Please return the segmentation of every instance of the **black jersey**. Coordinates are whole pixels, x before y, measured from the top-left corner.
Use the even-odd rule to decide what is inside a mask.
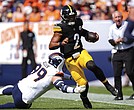
[[[29,31],[24,31],[20,33],[20,36],[22,40],[22,45],[23,49],[32,49],[33,47],[33,42],[35,39],[35,35],[32,31],[28,30]]]
[[[67,23],[62,22],[60,23],[55,25],[54,28],[54,32],[57,32],[62,33],[61,41],[60,42],[66,38],[69,38],[69,42],[65,45],[60,47],[61,54],[62,53],[66,56],[64,57],[69,56],[70,56],[75,53],[78,52],[80,52],[83,48],[81,40],[82,32],[82,27],[83,23],[81,19],[79,18],[77,18],[75,22],[75,25],[72,26],[67,24]]]

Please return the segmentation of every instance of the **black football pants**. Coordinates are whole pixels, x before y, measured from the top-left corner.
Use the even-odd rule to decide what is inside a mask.
[[[118,91],[118,96],[121,97],[123,96],[122,89],[122,82],[121,77],[123,68],[123,64],[125,64],[125,66],[126,72],[129,78],[132,83],[133,89],[134,91],[134,48],[130,48],[122,51],[121,50],[114,54],[112,59],[114,74],[114,79],[115,87]]]

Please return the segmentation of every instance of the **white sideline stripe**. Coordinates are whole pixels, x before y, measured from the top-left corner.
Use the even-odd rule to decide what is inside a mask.
[[[89,96],[90,101],[95,102],[99,102],[113,104],[125,105],[134,106],[134,100],[126,100],[126,98],[130,97],[128,96],[124,96],[124,100],[119,101],[115,101],[114,98],[115,97],[111,95],[99,94],[88,93],[88,98]],[[75,94],[69,93],[70,94],[64,93],[60,92],[62,91],[55,90],[51,90],[49,91],[42,96],[42,97],[51,98],[64,99],[73,100],[77,101],[82,99],[79,98],[79,94]]]
[[[91,86],[105,86],[98,80],[93,80],[95,81],[90,81],[89,84]],[[108,78],[107,78],[110,83],[110,84],[114,86],[114,78],[112,77]],[[125,84],[125,76],[123,74],[122,79],[122,86],[126,85]],[[132,86],[131,82],[129,82],[129,86]]]

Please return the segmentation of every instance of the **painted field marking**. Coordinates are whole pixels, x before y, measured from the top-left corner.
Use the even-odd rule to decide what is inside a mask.
[[[128,96],[124,96],[124,100],[119,101],[115,101],[114,98],[115,97],[111,95],[101,94],[88,93],[88,98],[89,96],[90,101],[95,102],[99,102],[113,104],[125,105],[134,106],[134,100],[126,100],[126,98],[130,97]],[[79,94],[64,93],[60,92],[62,91],[55,90],[51,90],[49,91],[42,96],[42,97],[51,98],[64,99],[73,100],[77,101],[82,99],[79,98]]]

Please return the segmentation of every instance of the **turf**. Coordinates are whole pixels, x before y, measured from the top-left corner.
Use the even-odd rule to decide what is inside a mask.
[[[84,108],[81,101],[79,100],[70,100],[62,99],[46,98],[41,97],[36,100],[35,101],[32,105],[33,106],[29,109],[39,110],[37,109],[42,110],[44,109],[49,110],[55,110],[53,109],[62,110],[70,110],[68,109],[75,110],[84,110]],[[93,106],[93,110],[134,110],[134,106],[115,104],[110,103],[96,102],[91,101],[91,102]],[[103,88],[105,87],[90,87],[90,91],[89,91],[90,93],[105,94],[110,94]],[[7,102],[12,101],[12,97],[8,96],[1,96],[0,99],[0,104],[6,103]],[[125,87],[127,88],[123,88],[123,91],[125,95],[130,95],[132,92],[132,88],[130,87]],[[12,110],[14,109],[9,109]]]
[[[109,93],[104,87],[100,86],[91,86],[89,89],[90,94],[91,93],[104,94],[109,94]],[[123,87],[122,91],[123,89],[123,94],[125,95],[129,95],[128,96],[132,94],[133,92],[133,91],[132,87],[128,86],[130,87]]]

